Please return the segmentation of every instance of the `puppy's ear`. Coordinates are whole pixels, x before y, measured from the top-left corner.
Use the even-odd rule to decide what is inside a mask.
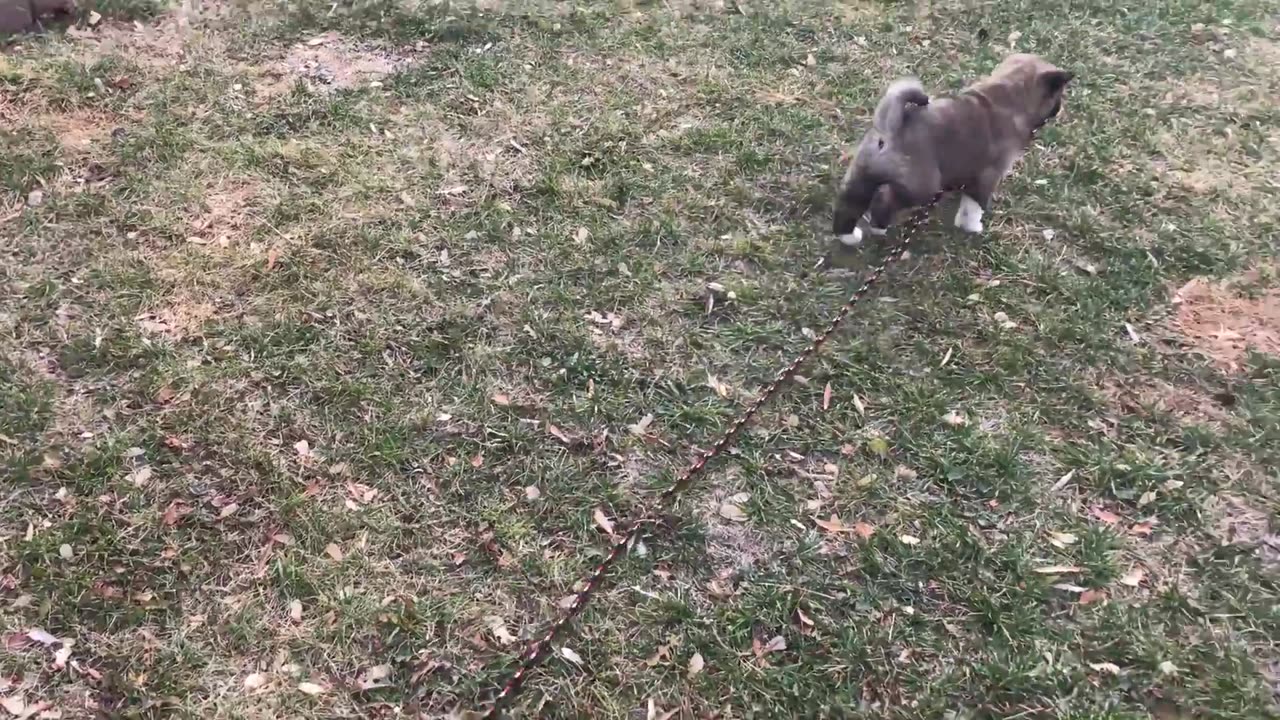
[[[1050,95],[1058,94],[1074,77],[1073,73],[1068,71],[1055,69],[1041,74],[1041,80]]]

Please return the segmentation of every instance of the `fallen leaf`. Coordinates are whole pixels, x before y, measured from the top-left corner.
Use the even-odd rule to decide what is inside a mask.
[[[561,654],[563,657],[576,664],[581,665],[583,662],[582,658],[574,651],[567,647],[561,647]]]
[[[868,449],[874,454],[883,458],[888,456],[889,450],[888,442],[883,438],[879,437],[875,437],[868,441]]]
[[[895,468],[895,479],[904,480],[908,481],[916,479],[918,475],[916,471],[903,465],[900,465]]]
[[[855,528],[845,525],[836,515],[832,514],[828,520],[816,519],[814,521],[817,526],[830,533],[855,532]]]
[[[636,423],[637,424],[630,425],[628,429],[634,434],[638,435],[642,435],[646,433],[649,427],[653,422],[655,418],[652,414],[647,414]]]
[[[1096,507],[1091,508],[1091,513],[1099,520],[1108,524],[1115,524],[1119,522],[1121,518],[1115,514],[1108,511],[1100,507]]]
[[[1129,534],[1143,537],[1151,535],[1153,531],[1153,524],[1150,522],[1141,522],[1133,525],[1129,530]]]
[[[806,615],[801,608],[797,608],[796,611],[797,619],[803,627],[814,627],[814,621]]]
[[[59,555],[65,560],[72,560],[74,557],[74,551],[70,544],[60,544],[59,551]]]
[[[1083,587],[1069,583],[1058,583],[1051,586],[1055,589],[1080,594],[1088,591]]]
[[[187,504],[180,500],[173,500],[167,507],[162,516],[162,521],[164,525],[171,527],[175,526],[183,517],[191,512],[190,508]]]
[[[491,400],[494,404],[505,407],[510,405],[511,401],[508,395],[501,393],[496,393],[491,396]]]
[[[152,467],[144,465],[130,473],[127,478],[132,484],[138,487],[144,486],[152,476]]]
[[[701,653],[695,653],[690,659],[687,668],[687,677],[692,678],[698,675],[704,668],[705,664],[704,659]]]
[[[322,694],[327,690],[323,686],[309,682],[302,682],[298,684],[297,689],[303,693],[308,695],[315,696]]]
[[[239,509],[239,505],[233,502],[226,505],[222,508],[219,514],[219,519],[225,519],[233,514]]]
[[[1064,548],[1069,545],[1076,543],[1078,539],[1076,535],[1070,533],[1050,532],[1049,537],[1050,544],[1060,548]]]
[[[392,667],[388,664],[384,664],[369,667],[359,679],[359,685],[362,690],[368,690],[383,686],[385,683],[379,682],[391,676],[392,672]]]
[[[61,670],[65,668],[73,650],[72,644],[68,642],[56,651],[54,655],[53,667],[57,670]]]
[[[470,463],[473,468],[481,468],[484,464],[484,457],[482,452],[479,452],[471,459]]]
[[[301,601],[294,599],[289,604],[289,614],[291,619],[295,622],[301,622],[303,615],[303,606]]]
[[[304,439],[295,443],[294,448],[299,456],[305,458],[311,455],[311,449],[308,441]]]
[[[1141,495],[1137,502],[1137,507],[1142,507],[1155,501],[1157,495],[1156,491],[1152,490],[1146,492]]]
[[[1101,591],[1093,589],[1089,589],[1081,593],[1078,603],[1081,605],[1087,605],[1105,598],[1105,593]]]
[[[761,654],[766,654],[786,650],[787,646],[786,640],[783,636],[779,635],[774,637],[767,643],[762,648]]]
[[[943,423],[952,428],[968,426],[968,420],[965,416],[954,411],[952,411],[944,415],[942,419]]]
[[[857,412],[861,415],[865,415],[866,411],[865,406],[859,395],[855,393],[851,397],[853,403]]]
[[[1138,587],[1145,577],[1145,570],[1136,566],[1118,580],[1119,582],[1127,586],[1134,587]]]
[[[1090,663],[1089,667],[1098,672],[1103,672],[1114,675],[1121,675],[1121,669],[1113,663],[1104,662],[1102,663]]]
[[[26,703],[21,696],[16,695],[7,697],[0,698],[0,707],[3,707],[7,712],[16,717],[22,718],[29,717],[30,713],[28,712]]]
[[[863,522],[856,522],[854,526],[854,530],[858,535],[864,539],[869,539],[875,532],[875,528],[870,524]]]
[[[1034,572],[1041,574],[1071,574],[1080,572],[1082,568],[1072,565],[1051,565],[1035,568]]]
[[[526,487],[524,490],[526,499],[530,501],[534,501],[540,498],[541,492],[539,488],[531,485]]]
[[[718,394],[722,398],[729,398],[732,394],[732,387],[721,381],[714,375],[708,372],[706,384]]]
[[[47,646],[57,644],[63,642],[59,639],[40,628],[33,628],[27,632],[26,637],[35,642]]]
[[[510,633],[506,626],[505,621],[502,617],[494,615],[485,617],[485,624],[496,639],[504,645],[509,645],[517,641],[516,637]]]
[[[267,256],[266,267],[267,272],[273,270],[277,263],[281,253],[279,247],[274,246],[269,249]]]
[[[899,536],[899,541],[906,545],[913,546],[920,544],[920,539],[914,536],[905,534]]]
[[[574,236],[577,242],[581,243],[585,243],[589,236],[589,231],[584,227],[579,227],[575,232]]]
[[[614,535],[614,525],[602,508],[598,507],[593,511],[593,518],[596,524],[609,535]]]
[[[550,434],[558,440],[566,445],[573,445],[572,439],[566,435],[563,431],[554,424],[548,423],[547,428],[548,433]]]
[[[745,512],[737,505],[730,503],[725,503],[720,505],[718,512],[721,517],[736,522],[745,522],[748,518]]]
[[[824,387],[822,407],[824,411],[829,409],[832,396],[832,385],[828,382]]]
[[[255,672],[247,675],[243,683],[244,690],[251,692],[261,688],[269,682],[270,678],[266,673]]]
[[[335,543],[330,543],[326,545],[324,552],[335,562],[341,562],[344,557],[343,551],[339,545]]]
[[[1175,674],[1180,670],[1173,662],[1165,660],[1158,664],[1158,668],[1162,674],[1171,675]]]

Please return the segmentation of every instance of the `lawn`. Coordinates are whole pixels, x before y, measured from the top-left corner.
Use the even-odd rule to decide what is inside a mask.
[[[1035,52],[1076,73],[1066,106],[1007,180],[979,237],[952,228],[950,198],[839,332],[627,555],[510,709],[519,717],[1262,718],[1280,713],[1280,319],[1280,7],[1265,0],[933,3],[700,0],[658,2],[188,3],[183,9],[101,0],[71,27],[16,41],[0,57],[0,697],[10,717],[436,717],[482,709],[610,544],[610,533],[705,448],[842,304],[882,250],[835,251],[826,232],[842,152],[857,140],[885,84],[913,72],[935,93],[958,90],[1012,50]]]

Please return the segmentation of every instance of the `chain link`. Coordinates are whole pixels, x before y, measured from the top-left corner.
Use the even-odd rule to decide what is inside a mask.
[[[668,510],[679,496],[705,468],[710,461],[728,449],[744,427],[809,358],[814,355],[835,332],[856,305],[871,289],[893,263],[902,258],[908,247],[911,237],[927,219],[931,210],[944,195],[937,192],[928,203],[918,208],[900,230],[898,239],[880,263],[874,267],[864,281],[849,297],[840,310],[804,350],[778,372],[772,380],[722,434],[710,448],[699,452],[698,456],[649,507],[624,524],[606,556],[594,567],[561,615],[522,654],[517,668],[499,692],[483,717],[489,719],[498,718],[502,710],[520,691],[529,675],[545,658],[556,640],[582,611],[602,584],[613,565],[643,534],[646,527],[655,524],[663,511]]]

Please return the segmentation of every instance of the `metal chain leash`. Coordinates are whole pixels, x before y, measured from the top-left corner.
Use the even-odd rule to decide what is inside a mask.
[[[945,193],[939,192],[926,204],[917,209],[900,230],[898,239],[882,260],[851,295],[821,333],[791,362],[779,370],[772,380],[721,435],[709,449],[699,452],[698,456],[655,501],[649,508],[623,524],[609,551],[586,578],[563,613],[522,655],[518,667],[504,685],[483,717],[489,719],[497,718],[503,709],[520,691],[529,675],[546,657],[554,642],[584,609],[615,563],[642,535],[646,527],[657,523],[661,513],[672,505],[677,497],[707,465],[712,460],[728,449],[743,428],[801,366],[818,351],[892,264],[903,257],[912,235],[921,227]]]

